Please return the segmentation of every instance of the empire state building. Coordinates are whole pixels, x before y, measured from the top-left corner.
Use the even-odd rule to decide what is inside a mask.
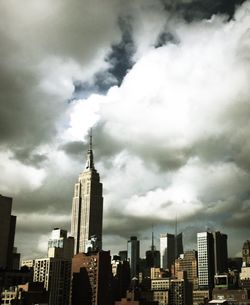
[[[79,176],[78,182],[75,184],[72,205],[71,234],[74,238],[75,242],[74,251],[75,255],[80,252],[87,252],[87,246],[90,239],[94,236],[96,239],[97,248],[102,249],[102,231],[103,211],[103,207],[102,184],[99,175],[94,166],[94,160],[92,146],[92,135],[90,135],[90,139],[89,148],[87,154],[87,159],[85,168]]]

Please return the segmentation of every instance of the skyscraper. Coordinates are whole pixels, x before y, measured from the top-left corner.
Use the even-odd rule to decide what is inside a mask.
[[[172,234],[167,234],[169,233],[165,234],[161,234],[160,237],[160,267],[164,269],[168,269],[171,270],[171,263],[174,261],[175,257],[175,236]]]
[[[168,234],[161,234],[160,237],[160,267],[162,268],[171,270],[171,265],[175,263],[174,262],[175,258],[179,257],[179,255],[183,253],[182,232],[177,235],[166,233]]]
[[[16,216],[11,215],[12,203],[12,198],[0,195],[0,268],[6,269],[13,269],[13,250],[15,234],[16,220]]]
[[[103,209],[102,182],[101,184],[99,174],[96,170],[94,166],[94,160],[92,148],[92,135],[90,135],[90,140],[85,169],[83,171],[79,176],[78,182],[75,185],[72,206],[71,234],[74,238],[75,242],[74,247],[74,253],[76,254],[80,252],[87,252],[87,245],[92,236],[96,236],[98,247],[100,250],[102,247],[102,231]]]
[[[198,259],[198,271],[199,285],[200,289],[209,289],[213,287],[214,277],[214,243],[213,234],[209,232],[200,232],[202,233],[197,233],[197,237]]]
[[[131,278],[136,277],[138,276],[139,270],[139,266],[140,248],[140,243],[136,236],[131,236],[130,240],[129,240],[127,245],[128,247],[128,259],[130,264]]]
[[[214,247],[215,255],[214,253],[215,261],[215,272],[216,274],[220,274],[228,271],[228,258],[227,239],[227,235],[222,233],[218,231],[217,231],[213,233],[214,239]]]
[[[154,245],[154,234],[152,230],[152,242],[151,249],[147,251],[146,252],[146,266],[147,268],[156,267],[160,267],[160,251],[157,251],[155,246]]]

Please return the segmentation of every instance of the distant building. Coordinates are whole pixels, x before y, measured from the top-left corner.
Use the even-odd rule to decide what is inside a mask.
[[[120,301],[116,301],[115,304],[116,305],[159,305],[158,302],[152,300],[153,296],[153,293],[151,292],[145,292],[137,291],[131,290],[133,291],[128,291],[127,294],[126,298],[122,298]]]
[[[242,261],[243,263],[242,257],[231,257],[233,258],[228,258],[228,269],[231,270],[238,270],[236,271],[240,272],[242,265]]]
[[[111,262],[110,251],[100,251],[93,253],[79,253],[73,257],[72,262],[72,284],[71,301],[71,305],[78,305],[82,304],[91,305],[106,305],[111,304],[111,287],[112,281]]]
[[[128,257],[128,251],[127,250],[123,250],[118,252],[120,253],[118,254],[121,260],[122,261],[126,261]]]
[[[102,184],[100,181],[99,173],[96,170],[94,164],[94,160],[92,148],[92,136],[90,136],[90,142],[88,151],[87,156],[87,160],[86,165],[84,170],[79,176],[78,182],[75,184],[72,205],[71,234],[74,238],[74,254],[83,252],[87,252],[87,245],[92,236],[96,236],[98,243],[98,249],[101,250],[102,248],[102,233],[103,211],[103,207]]]
[[[138,238],[135,236],[131,236],[130,240],[127,243],[127,249],[128,259],[130,266],[130,270],[131,278],[136,277],[138,277],[139,273],[140,249],[140,241],[136,239]]]
[[[193,293],[193,305],[200,305],[207,304],[209,299],[210,299],[210,291],[208,290],[194,290]]]
[[[172,234],[167,234],[161,234],[160,237],[160,266],[161,268],[171,270],[171,264],[174,262],[175,258],[175,236]]]
[[[155,268],[160,267],[160,251],[157,251],[155,246],[154,243],[154,235],[152,231],[152,242],[150,250],[146,251],[146,267],[148,268],[157,267]]]
[[[187,275],[187,279],[191,284],[192,282],[193,289],[198,289],[198,266],[197,255],[197,251],[193,250],[191,251],[187,251],[177,259],[175,261],[175,275],[177,278],[178,272],[183,271],[185,271]]]
[[[69,259],[71,260],[73,256],[74,252],[74,238],[72,237],[67,237],[67,231],[58,228],[54,228],[52,232],[51,237],[48,242],[48,257],[59,258]]]
[[[16,223],[16,216],[11,215],[12,205],[12,198],[0,195],[0,268],[4,269],[13,270],[19,266],[20,254],[19,255],[15,249],[13,252],[14,246],[15,233]]]
[[[21,267],[24,267],[25,266],[29,268],[33,268],[35,263],[35,260],[31,259],[25,259],[27,260],[22,260],[21,263]]]
[[[237,289],[232,290],[220,288],[214,288],[213,291],[212,296],[213,300],[217,300],[226,301],[229,303],[227,304],[250,304],[250,291],[245,289],[235,290]]]
[[[250,267],[250,241],[248,240],[244,242],[242,250],[242,266],[245,267]]]
[[[240,279],[240,284],[243,289],[249,289],[250,291],[250,267],[243,267],[241,268]]]
[[[49,257],[51,258],[43,258],[35,260],[34,269],[33,282],[43,282],[44,287],[49,293],[49,305],[68,305],[69,303],[70,284],[71,278],[71,259],[57,258]]]

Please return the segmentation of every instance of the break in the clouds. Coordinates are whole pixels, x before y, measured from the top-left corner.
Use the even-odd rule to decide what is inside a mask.
[[[118,241],[121,249],[126,247],[126,239],[131,235],[137,235],[147,243],[147,236],[153,222],[157,233],[173,230],[176,214],[188,246],[193,246],[196,232],[208,228],[217,229],[229,234],[232,254],[238,253],[249,229],[249,193],[250,147],[249,136],[250,96],[248,88],[250,69],[250,1],[167,1],[114,1],[49,1],[34,0],[23,2],[12,0],[0,3],[1,16],[0,21],[1,56],[0,69],[0,142],[1,194],[14,197],[14,211],[18,217],[17,236],[16,242],[25,257],[39,255],[46,247],[46,239],[52,227],[59,226],[69,229],[73,186],[84,166],[88,131],[93,126],[95,162],[104,186],[105,206],[104,216],[105,248],[114,250],[114,240]]]

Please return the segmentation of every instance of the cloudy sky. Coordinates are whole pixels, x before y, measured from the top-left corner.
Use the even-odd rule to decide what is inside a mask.
[[[239,255],[244,240],[249,239],[250,195],[250,95],[249,87],[250,73],[250,1],[229,0],[52,0],[0,1],[0,194],[14,197],[13,212],[18,217],[16,239],[16,244],[23,258],[45,256],[47,238],[54,227],[70,229],[71,205],[74,184],[84,167],[87,147],[89,129],[93,128],[95,162],[104,186],[104,249],[112,249],[113,253],[126,248],[126,241],[130,235],[137,235],[142,242],[142,253],[150,247],[151,227],[154,223],[157,246],[160,233],[173,233],[176,215],[179,229],[184,232],[185,249],[195,248],[196,233],[207,229],[218,230],[228,234],[229,255]]]

